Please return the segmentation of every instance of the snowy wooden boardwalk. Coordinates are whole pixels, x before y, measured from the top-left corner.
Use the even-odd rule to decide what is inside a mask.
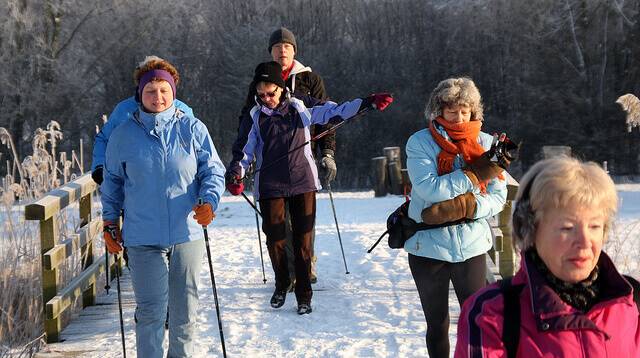
[[[86,357],[122,357],[119,323],[119,318],[116,285],[115,279],[108,295],[104,292],[98,297],[97,305],[89,307],[81,311],[63,331],[61,335],[63,342],[48,344],[45,349],[36,355],[37,358]],[[128,357],[135,357],[135,330],[133,318],[135,303],[128,269],[124,268],[121,280],[123,307],[123,313]],[[455,335],[459,315],[457,310],[452,310],[451,317],[450,335]],[[450,287],[449,298],[450,305],[457,305],[457,300],[454,291]],[[491,274],[494,279],[500,278],[496,268],[490,266]],[[322,292],[322,287],[318,292]]]
[[[385,228],[386,215],[404,200],[400,197],[372,198],[370,193],[340,193],[335,196],[345,254],[350,274],[346,275],[329,201],[323,194],[319,195],[316,231],[316,248],[319,281],[314,286],[313,311],[310,315],[298,316],[295,312],[295,297],[290,293],[284,306],[276,311],[267,304],[273,291],[273,275],[262,235],[262,242],[267,283],[263,284],[258,241],[256,236],[255,215],[244,201],[225,197],[210,232],[213,264],[220,303],[227,352],[229,357],[421,357],[427,356],[424,337],[426,327],[417,292],[408,266],[407,255],[404,250],[390,250],[384,242],[369,255],[366,251]],[[42,358],[63,357],[122,357],[115,280],[108,296],[98,294],[98,305],[86,308],[61,332],[63,342],[48,344],[38,356]],[[205,256],[201,276],[198,334],[194,357],[222,357],[220,340],[207,263]],[[135,305],[128,271],[125,267],[122,280],[127,357],[135,357],[135,324],[133,318]],[[453,348],[455,344],[459,307],[452,289],[450,295],[451,326],[449,336]]]
[[[37,354],[36,358],[75,357],[118,357],[122,355],[120,336],[118,304],[116,286],[116,280],[114,279],[108,295],[104,292],[97,297],[97,304],[86,308],[80,312],[62,332],[61,336],[62,342],[47,344],[45,349]],[[133,318],[135,302],[128,268],[123,268],[123,275],[121,279],[121,287],[123,311],[123,316],[125,324],[125,334],[127,338],[127,356],[135,357],[134,323]],[[114,346],[113,341],[119,343]]]

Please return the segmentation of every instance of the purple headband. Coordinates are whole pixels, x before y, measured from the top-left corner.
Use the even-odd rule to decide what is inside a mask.
[[[174,79],[172,75],[168,71],[159,69],[155,69],[147,72],[141,77],[139,82],[138,89],[138,93],[141,99],[142,97],[142,92],[145,86],[154,79],[161,79],[167,81],[170,85],[173,91],[173,99],[177,98],[176,97],[176,87]]]

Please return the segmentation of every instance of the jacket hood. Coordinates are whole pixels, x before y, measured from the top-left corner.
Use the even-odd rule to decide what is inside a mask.
[[[303,72],[312,72],[312,70],[310,67],[306,66],[305,66],[298,61],[294,59],[294,65],[289,75],[289,77]]]

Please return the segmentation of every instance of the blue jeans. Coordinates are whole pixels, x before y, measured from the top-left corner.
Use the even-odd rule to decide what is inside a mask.
[[[204,250],[204,240],[197,240],[168,247],[152,246],[134,246],[128,247],[129,264],[131,272],[132,282],[137,306],[136,311],[137,322],[136,327],[136,344],[138,357],[163,358],[164,323],[169,306],[169,346],[168,357],[188,357],[193,356],[193,342],[196,332],[196,327],[198,303],[198,285]],[[169,266],[167,255],[171,254],[171,262]]]

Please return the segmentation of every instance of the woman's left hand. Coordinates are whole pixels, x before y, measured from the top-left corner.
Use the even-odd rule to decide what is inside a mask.
[[[205,226],[209,225],[212,222],[216,215],[215,214],[210,203],[205,203],[201,205],[196,205],[192,208],[195,213],[193,217],[200,225]]]
[[[451,199],[436,203],[429,207],[422,210],[421,216],[424,223],[431,225],[437,225],[464,219],[473,219],[476,209],[476,203],[475,194],[468,192]]]

